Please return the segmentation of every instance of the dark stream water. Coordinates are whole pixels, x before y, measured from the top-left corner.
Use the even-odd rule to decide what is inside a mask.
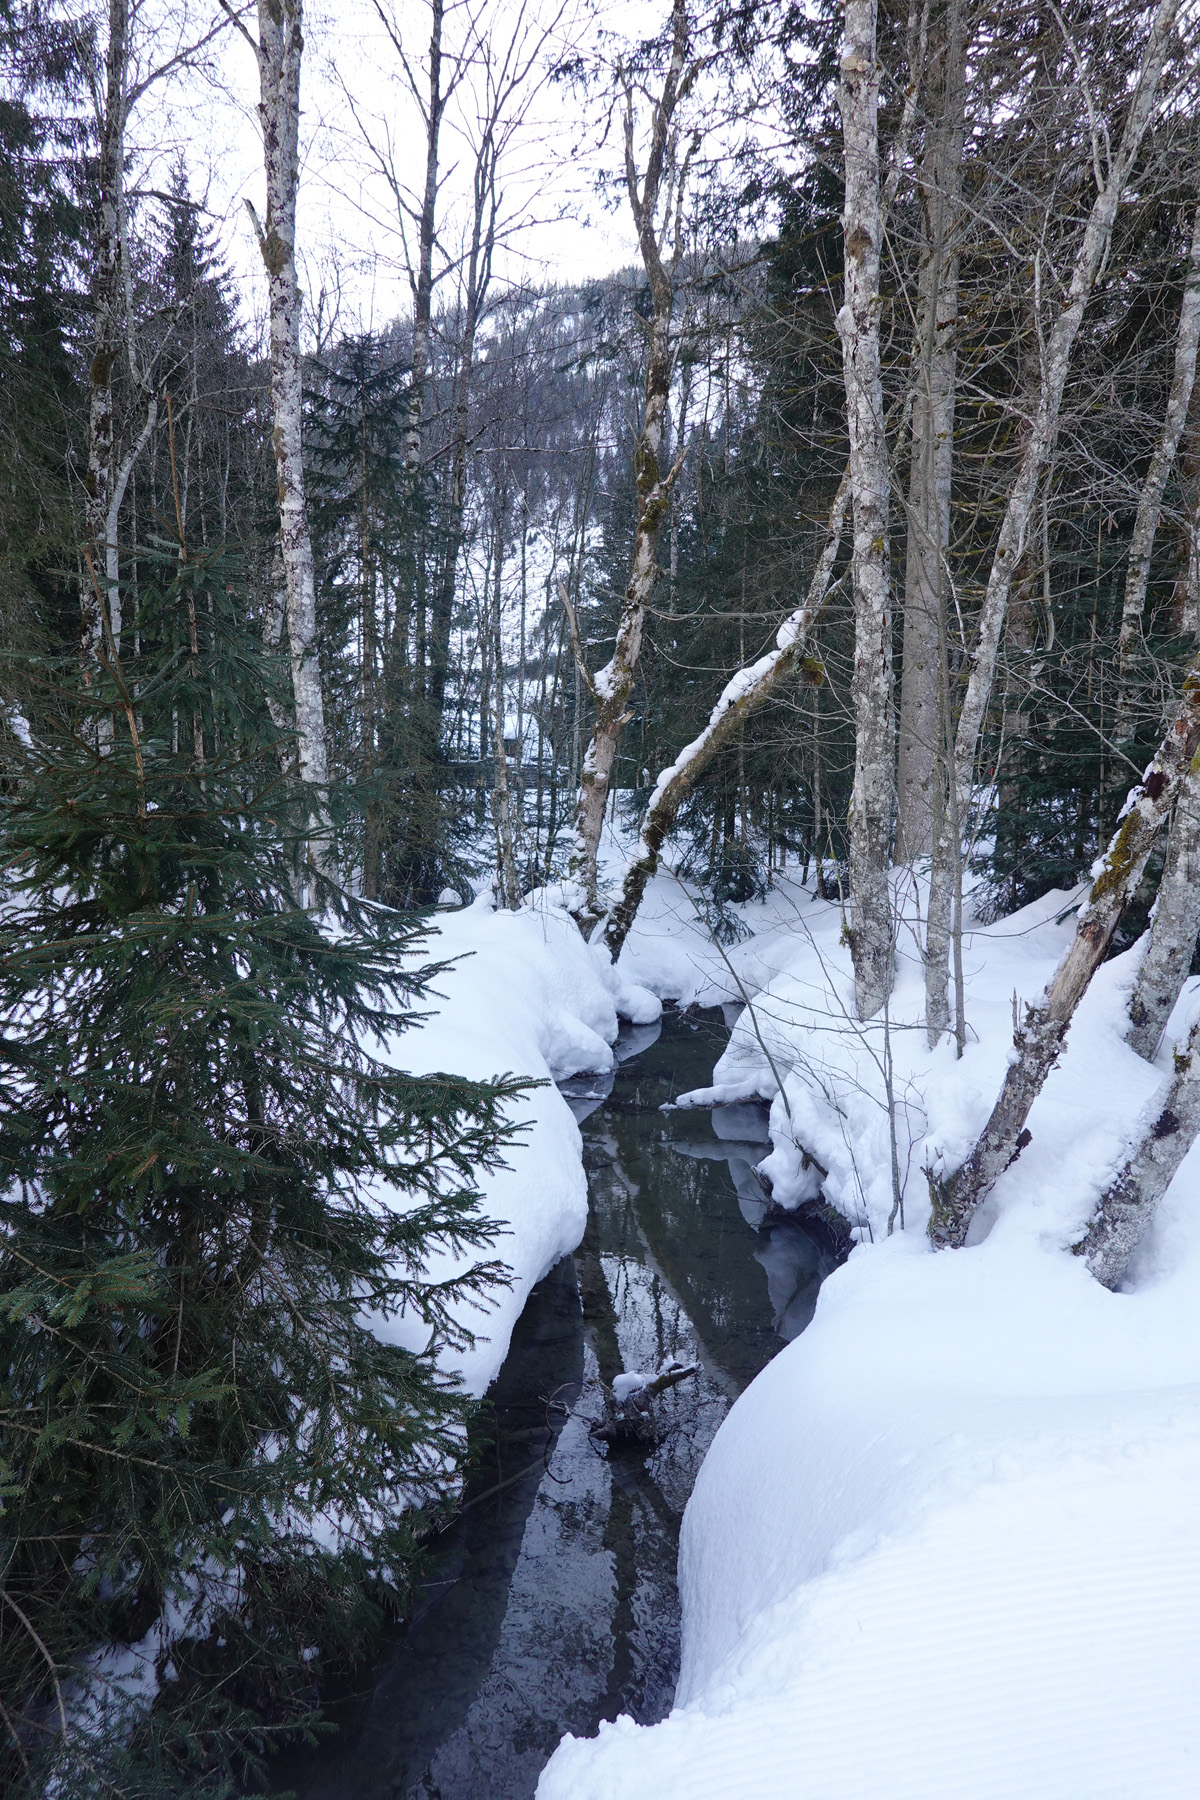
[[[320,1750],[289,1758],[278,1774],[304,1800],[526,1800],[564,1731],[587,1735],[621,1711],[651,1723],[669,1712],[679,1667],[679,1609],[675,1575],[680,1518],[704,1454],[731,1401],[781,1346],[809,1323],[821,1281],[840,1258],[823,1226],[790,1219],[766,1225],[764,1196],[751,1170],[767,1149],[765,1109],[752,1106],[663,1114],[661,1102],[707,1082],[728,1033],[719,1012],[665,1015],[663,1025],[625,1033],[616,1077],[579,1079],[564,1088],[582,1126],[592,1208],[585,1242],[534,1288],[474,1432],[478,1459],[459,1520],[439,1541],[420,1603],[410,1620],[391,1632],[360,1693],[335,1708],[340,1733]],[[604,1384],[624,1370],[655,1370],[673,1357],[701,1364],[700,1372],[655,1401],[662,1436],[652,1449],[604,1451],[589,1438],[588,1424],[604,1417]]]

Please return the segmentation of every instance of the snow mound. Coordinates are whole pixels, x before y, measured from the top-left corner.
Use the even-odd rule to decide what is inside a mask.
[[[484,1215],[500,1222],[505,1232],[492,1251],[510,1267],[512,1285],[491,1295],[484,1310],[467,1309],[462,1320],[475,1335],[474,1348],[447,1357],[473,1395],[481,1395],[498,1372],[529,1290],[581,1240],[588,1212],[580,1133],[566,1101],[552,1084],[581,1073],[611,1071],[620,1016],[645,1024],[659,1017],[660,1004],[585,943],[569,914],[550,906],[512,912],[495,910],[486,895],[470,907],[441,916],[422,949],[421,961],[458,959],[437,981],[421,1009],[424,1021],[396,1034],[382,1049],[387,1061],[418,1074],[446,1071],[477,1080],[508,1073],[546,1082],[517,1101],[513,1113],[525,1128],[504,1154],[508,1167],[480,1177]],[[376,1323],[381,1335],[418,1350],[428,1340],[424,1328],[405,1318]],[[429,1274],[444,1279],[456,1266],[448,1256],[431,1260]]]
[[[1163,1093],[1174,1039],[1190,1025],[1198,984],[1181,998],[1156,1066],[1141,1061],[1122,1040],[1137,948],[1101,968],[1075,1018],[1065,1051],[1030,1114],[1031,1141],[976,1217],[970,1249],[934,1255],[926,1241],[927,1170],[956,1165],[984,1125],[1010,1056],[1014,1005],[1037,999],[1073,930],[1072,895],[1056,894],[965,938],[968,1044],[926,1047],[917,936],[902,942],[887,1021],[857,1022],[839,909],[786,889],[740,912],[757,934],[712,962],[699,934],[663,892],[622,965],[654,987],[656,932],[667,947],[657,968],[660,993],[691,971],[693,997],[749,999],[709,1087],[685,1098],[700,1106],[770,1095],[772,1151],[758,1167],[786,1206],[820,1191],[858,1225],[859,1247],[823,1287],[813,1323],[766,1368],[731,1409],[708,1454],[684,1519],[680,1555],[684,1661],[673,1714],[650,1728],[621,1717],[588,1742],[566,1737],[543,1773],[537,1800],[756,1800],[794,1794],[817,1800],[1178,1800],[1200,1791],[1200,1145],[1184,1162],[1119,1294],[1101,1288],[1071,1252],[1100,1193]],[[899,895],[901,918],[920,908],[922,894]]]
[[[1045,1800],[1186,1796],[1200,1790],[1200,1314],[1194,1304],[1196,1275],[1138,1295],[1109,1295],[1073,1260],[1024,1241],[934,1257],[909,1235],[859,1250],[825,1285],[814,1324],[767,1367],[732,1409],[707,1457],[685,1519],[681,1553],[685,1660],[674,1713],[652,1729],[621,1718],[588,1743],[566,1738],[543,1775],[537,1800],[739,1800],[801,1792],[807,1800]]]

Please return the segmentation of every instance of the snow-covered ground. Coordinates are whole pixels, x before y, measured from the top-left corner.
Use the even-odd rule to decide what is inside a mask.
[[[1058,894],[966,939],[967,1052],[925,1048],[915,936],[903,937],[888,1024],[857,1025],[839,909],[787,884],[740,913],[754,936],[721,955],[707,940],[683,887],[660,877],[622,958],[621,972],[664,997],[752,999],[698,1104],[759,1094],[771,1099],[773,1150],[761,1167],[783,1205],[823,1192],[858,1226],[859,1247],[823,1288],[813,1325],[770,1364],[731,1410],[707,1457],[685,1518],[681,1555],[685,1658],[674,1713],[650,1729],[620,1719],[588,1742],[565,1739],[542,1777],[538,1800],[657,1800],[802,1795],[808,1800],[1146,1799],[1200,1793],[1200,1155],[1188,1157],[1119,1294],[1101,1289],[1069,1251],[1113,1167],[1169,1076],[1170,1040],[1153,1069],[1123,1045],[1124,1008],[1138,950],[1105,964],[1078,1013],[1064,1056],[1031,1114],[1032,1143],[997,1186],[964,1251],[932,1254],[923,1232],[929,1203],[924,1168],[959,1162],[988,1114],[1010,1052],[1014,998],[1035,999],[1071,935],[1073,895]],[[1196,983],[1178,1006],[1169,1040],[1190,1024]]]

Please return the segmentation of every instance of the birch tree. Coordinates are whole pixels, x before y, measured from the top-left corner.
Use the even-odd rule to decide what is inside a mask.
[[[1200,343],[1200,205],[1194,215],[1175,350],[1173,370],[1164,421],[1141,492],[1130,547],[1118,643],[1118,694],[1114,732],[1117,742],[1127,742],[1133,731],[1135,665],[1142,639],[1142,624],[1153,549],[1164,496],[1188,415],[1196,374],[1197,348]]]
[[[127,184],[128,130],[135,109],[151,88],[195,61],[225,24],[190,35],[186,8],[167,42],[154,41],[141,29],[134,0],[108,0],[104,49],[90,72],[96,146],[91,282],[92,340],[89,364],[88,454],[84,485],[85,540],[88,568],[82,587],[82,632],[85,663],[97,657],[108,634],[119,653],[122,629],[118,531],[121,511],[134,468],[159,424],[159,396],[151,352],[140,356],[132,318]],[[118,417],[117,380],[123,368],[132,404],[125,422]]]
[[[1181,787],[1171,821],[1165,857],[1147,943],[1131,994],[1127,1040],[1142,1057],[1153,1059],[1188,974],[1200,931],[1200,771],[1192,768]],[[1190,557],[1187,572],[1188,608],[1200,606],[1200,569]]]
[[[639,175],[635,147],[635,85],[631,73],[621,64],[616,73],[624,98],[624,180],[651,298],[642,410],[634,454],[637,514],[629,577],[610,661],[591,679],[596,704],[591,737],[582,761],[569,877],[576,889],[575,910],[582,923],[594,923],[602,914],[597,889],[597,858],[614,761],[625,724],[636,677],[646,616],[658,573],[657,549],[680,462],[664,470],[672,359],[672,318],[675,274],[682,249],[682,209],[689,168],[689,151],[680,143],[678,115],[697,77],[699,64],[689,58],[689,20],[685,0],[673,0],[668,66],[660,93],[652,106],[649,143],[644,172]]]
[[[893,936],[888,872],[894,805],[891,627],[889,595],[889,468],[884,416],[880,348],[880,266],[882,231],[878,139],[879,67],[876,52],[876,0],[848,0],[838,94],[844,142],[844,299],[836,320],[842,347],[850,448],[850,484],[853,518],[852,574],[855,624],[854,668],[852,686],[856,755],[850,814],[851,941],[858,1014],[866,1020],[881,1010],[890,992],[893,973]]]
[[[257,0],[258,38],[256,42],[227,1],[220,1],[256,54],[260,81],[259,113],[267,194],[263,221],[247,202],[268,281],[270,376],[274,427],[272,431],[299,769],[302,779],[320,791],[327,784],[327,752],[324,707],[317,650],[314,564],[306,502],[302,441],[301,301],[295,262],[296,211],[299,180],[299,135],[303,0]]]
[[[379,0],[373,0],[374,9],[400,68],[404,89],[418,111],[425,144],[418,185],[409,183],[405,155],[393,136],[390,120],[370,121],[347,82],[342,85],[372,165],[379,171],[391,198],[401,235],[413,309],[408,420],[404,456],[410,474],[420,469],[424,458],[425,403],[431,363],[434,266],[441,171],[441,135],[447,109],[466,76],[476,39],[470,30],[466,42],[448,50],[445,40],[445,0],[429,0],[429,44],[424,66],[409,51],[398,14]]]
[[[1191,772],[1181,788],[1171,823],[1163,869],[1149,935],[1130,1000],[1128,1042],[1142,1057],[1153,1060],[1171,1013],[1183,989],[1200,933],[1200,772]]]
[[[85,527],[91,567],[82,589],[84,660],[93,660],[102,647],[104,623],[99,585],[101,569],[105,572],[108,602],[111,606],[112,585],[108,582],[111,515],[118,485],[115,475],[114,377],[124,337],[122,230],[125,206],[124,177],[129,75],[129,0],[110,0],[104,62],[96,96],[98,117],[97,222],[91,288],[93,327],[89,406],[88,463],[85,481]]]
[[[966,107],[966,36],[962,0],[946,0],[933,21],[923,81],[925,137],[917,183],[923,223],[916,299],[910,477],[909,481],[898,758],[897,853],[902,860],[930,854],[933,848],[935,767],[943,735],[941,677],[945,651],[943,626],[945,565],[949,542],[956,385],[960,235]]]
[[[687,794],[716,755],[736,738],[750,716],[770,700],[807,661],[809,679],[822,680],[821,667],[808,651],[812,630],[828,595],[832,573],[842,539],[850,497],[849,473],[844,475],[833,501],[822,550],[803,605],[790,615],[777,632],[775,647],[754,664],[737,671],[722,691],[701,734],[659,776],[642,825],[638,845],[625,871],[621,892],[605,928],[604,941],[614,960],[618,957],[639,908],[647,884],[658,869],[661,852]]]
[[[993,686],[1003,626],[1014,581],[1025,546],[1040,481],[1055,441],[1072,353],[1093,288],[1108,253],[1117,212],[1146,131],[1154,115],[1161,79],[1168,57],[1179,0],[1158,0],[1116,150],[1106,155],[1108,139],[1098,120],[1093,120],[1094,171],[1097,190],[1060,307],[1046,337],[1039,384],[1032,401],[1030,423],[993,554],[980,615],[967,686],[955,732],[949,780],[954,788],[934,847],[926,949],[927,993],[934,991],[934,1018],[949,1017],[944,997],[948,975],[949,932],[934,927],[948,918],[960,847],[951,840],[954,824],[967,819],[971,800],[976,753]],[[1049,271],[1038,270],[1039,281],[1047,278]]]
[[[1200,1131],[1200,1019],[1193,1026],[1184,1049],[1175,1053],[1172,1080],[1147,1130],[1104,1195],[1084,1237],[1075,1248],[1096,1278],[1109,1288],[1116,1288],[1136,1247],[1149,1226],[1170,1183]]]
[[[605,941],[615,961],[631,928],[648,883],[658,869],[661,852],[686,797],[713,759],[737,738],[750,718],[772,699],[800,669],[818,686],[824,676],[819,661],[809,653],[812,632],[830,591],[833,571],[841,546],[851,498],[851,474],[847,464],[834,495],[824,533],[822,546],[804,601],[777,630],[775,647],[750,665],[738,669],[722,689],[703,731],[658,776],[643,822],[637,846],[626,867],[619,896],[605,928]],[[882,214],[884,222],[895,199],[917,110],[918,84],[910,80],[884,184]],[[910,65],[923,61],[927,9],[911,7],[907,33]],[[911,390],[900,409],[899,436],[908,428],[911,404]]]
[[[1119,826],[1093,879],[1088,899],[1081,909],[1074,938],[1040,1002],[1026,1007],[1023,1021],[1014,1034],[1015,1055],[983,1133],[962,1168],[943,1181],[929,1176],[933,1207],[928,1234],[938,1246],[961,1246],[975,1208],[1032,1137],[1026,1123],[1031,1108],[1058,1058],[1074,1013],[1093,975],[1107,955],[1121,914],[1136,890],[1156,837],[1189,777],[1200,750],[1200,660],[1184,679],[1181,704],[1140,784],[1130,791]]]

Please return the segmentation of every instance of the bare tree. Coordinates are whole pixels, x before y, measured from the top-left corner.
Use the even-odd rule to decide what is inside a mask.
[[[1166,488],[1189,411],[1195,380],[1200,328],[1200,205],[1194,215],[1175,350],[1174,364],[1164,421],[1141,492],[1129,553],[1118,643],[1118,692],[1114,733],[1117,742],[1127,742],[1133,731],[1134,668],[1141,642],[1143,617],[1154,542]]]
[[[953,789],[934,847],[926,949],[927,989],[944,995],[948,975],[949,932],[945,929],[961,848],[952,835],[969,814],[978,742],[993,687],[1002,630],[1011,592],[1024,549],[1039,486],[1056,437],[1071,356],[1089,298],[1108,253],[1117,212],[1143,138],[1154,114],[1162,74],[1168,57],[1179,0],[1158,0],[1115,153],[1107,154],[1108,138],[1100,120],[1093,118],[1093,150],[1096,193],[1061,304],[1045,342],[1038,388],[1032,399],[1030,423],[994,551],[982,605],[968,683],[955,734],[949,779]],[[939,1016],[949,1016],[944,1000],[935,1009]],[[1036,271],[1039,282],[1050,276],[1039,264]]]
[[[120,513],[134,468],[159,423],[159,397],[151,354],[140,356],[132,318],[128,196],[126,181],[129,124],[136,108],[151,88],[195,61],[225,25],[207,26],[193,37],[185,9],[165,45],[141,29],[136,0],[109,0],[103,53],[92,70],[92,100],[97,142],[94,238],[91,275],[92,345],[89,367],[88,459],[85,480],[85,538],[90,569],[82,590],[84,659],[95,658],[107,632],[119,652],[122,628],[118,533]],[[133,401],[123,437],[118,416],[116,382],[123,364]],[[146,54],[137,57],[140,40]]]
[[[941,672],[944,662],[944,614],[955,418],[960,239],[966,106],[966,36],[962,0],[943,0],[931,23],[923,80],[924,146],[916,182],[923,216],[914,325],[914,370],[898,751],[897,856],[904,859],[931,854],[934,839],[935,769],[942,735]]]
[[[1147,944],[1138,971],[1130,1001],[1128,1042],[1139,1054],[1148,1059],[1155,1057],[1166,1024],[1184,986],[1200,932],[1200,769],[1192,768],[1181,786],[1170,825],[1164,863]],[[1200,605],[1200,571],[1195,558],[1189,556],[1186,577],[1189,611]]]
[[[850,449],[850,484],[853,513],[852,573],[855,623],[854,674],[852,684],[856,755],[850,814],[851,943],[859,1017],[869,1019],[883,1008],[893,980],[893,935],[888,871],[894,797],[889,528],[890,474],[884,415],[880,347],[880,266],[882,231],[878,135],[879,67],[876,52],[876,0],[847,0],[838,97],[843,127],[845,187],[843,222],[845,250],[844,300],[836,319],[842,343]]]
[[[1092,1273],[1105,1285],[1114,1289],[1124,1274],[1130,1258],[1152,1220],[1169,1185],[1200,1131],[1200,1020],[1193,1027],[1184,1050],[1175,1053],[1173,1078],[1148,1128],[1103,1197],[1076,1252],[1083,1257]]]
[[[674,276],[682,250],[682,210],[691,154],[679,140],[678,114],[699,73],[699,63],[689,59],[689,23],[686,0],[674,0],[671,16],[671,46],[663,86],[652,106],[649,145],[644,174],[639,176],[635,148],[635,81],[623,64],[616,75],[624,96],[625,184],[651,297],[642,413],[634,454],[637,514],[629,578],[610,662],[594,675],[595,713],[591,739],[583,759],[575,816],[575,839],[568,872],[578,891],[576,910],[582,923],[596,922],[602,911],[597,892],[597,856],[609,792],[610,777],[635,681],[646,615],[658,574],[657,547],[681,461],[664,471],[661,464],[667,428],[671,373]]]
[[[638,845],[627,865],[620,894],[605,930],[605,941],[614,959],[619,955],[685,797],[712,760],[741,734],[747,721],[783,688],[788,679],[810,662],[807,675],[819,685],[824,672],[808,652],[812,631],[829,594],[833,571],[841,547],[851,496],[850,469],[847,465],[834,495],[817,560],[804,601],[777,629],[775,648],[750,665],[738,669],[722,689],[703,731],[658,777],[643,822]],[[910,82],[889,162],[881,212],[884,221],[895,199],[916,114],[917,85]],[[928,6],[910,8],[908,35],[911,60],[922,58]],[[903,401],[898,429],[901,438],[909,423],[911,389]],[[818,764],[814,787],[818,814],[820,789]]]
[[[303,0],[257,0],[258,34],[257,43],[226,0],[220,2],[256,54],[260,81],[259,111],[266,183],[266,208],[263,222],[247,201],[268,280],[270,368],[274,429],[272,435],[277,481],[281,553],[286,591],[286,608],[299,766],[302,779],[320,791],[327,783],[327,752],[324,707],[317,653],[314,563],[306,503],[302,445],[301,301],[295,262],[296,209],[299,179],[299,135]]]
[[[955,1174],[941,1181],[929,1176],[933,1206],[928,1234],[940,1247],[961,1245],[975,1209],[997,1179],[1032,1138],[1026,1123],[1031,1107],[1058,1058],[1074,1013],[1094,973],[1106,957],[1122,913],[1136,889],[1156,838],[1184,784],[1200,747],[1200,663],[1195,663],[1184,680],[1181,704],[1140,784],[1129,794],[1120,824],[1095,875],[1086,904],[1081,909],[1074,938],[1040,1002],[1026,1007],[1023,1022],[1013,1035],[1016,1051],[987,1124],[970,1156]]]
[[[1190,771],[1176,801],[1148,942],[1141,961],[1130,1002],[1128,1040],[1132,1048],[1149,1060],[1155,1056],[1164,1030],[1187,977],[1200,932],[1200,771]]]
[[[620,896],[605,927],[605,942],[614,960],[620,953],[641,902],[647,883],[657,871],[662,848],[675,822],[680,807],[695,782],[720,751],[733,742],[748,718],[774,696],[807,660],[811,678],[819,681],[824,673],[808,651],[812,630],[828,595],[832,573],[842,539],[850,497],[849,473],[840,482],[830,513],[823,546],[804,603],[778,629],[775,648],[749,667],[737,671],[722,691],[701,734],[659,776],[643,821],[638,846],[626,869]]]

